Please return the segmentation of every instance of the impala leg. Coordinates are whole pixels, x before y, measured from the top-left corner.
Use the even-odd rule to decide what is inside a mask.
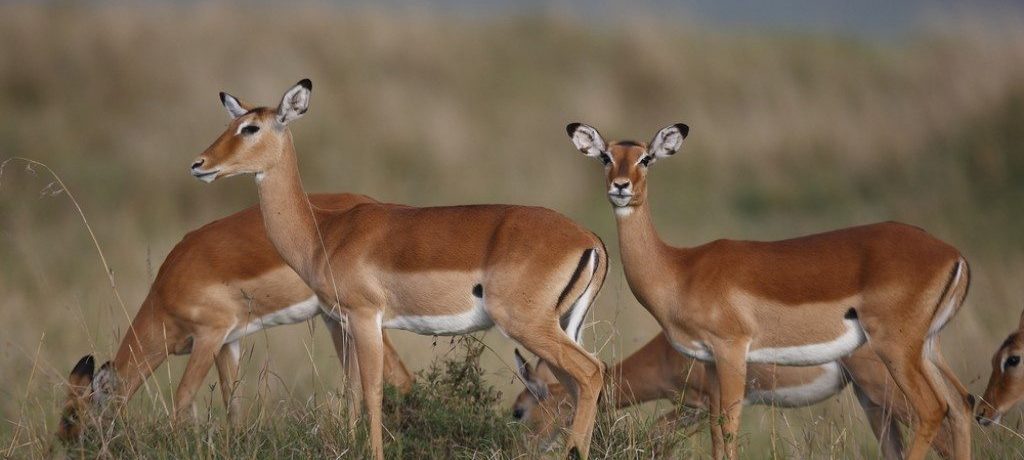
[[[946,416],[941,425],[937,434],[931,444],[939,454],[945,458],[967,459],[971,458],[971,429],[973,425],[972,415],[966,403],[966,397],[961,394],[958,388],[959,381],[955,384],[944,377],[942,372],[934,362],[928,362],[932,372],[931,376],[940,395],[944,396],[947,407]]]
[[[971,458],[971,430],[973,426],[972,413],[973,409],[969,403],[970,395],[969,391],[964,387],[943,357],[939,350],[938,342],[933,338],[929,338],[932,342],[930,355],[931,363],[934,367],[933,380],[937,382],[936,388],[946,396],[946,402],[949,407],[946,420],[933,445],[938,448],[939,444],[947,448],[946,457],[949,453],[948,448],[952,443],[952,453],[954,458],[962,459]]]
[[[239,381],[239,360],[240,352],[238,340],[222,346],[215,359],[222,396],[227,413],[229,423],[233,424],[237,424],[241,416],[241,405],[239,397],[237,393],[239,389],[237,384]]]
[[[352,337],[345,324],[324,315],[323,320],[329,329],[334,347],[345,376],[346,389],[344,389],[348,416],[347,421],[351,438],[355,438],[358,421],[362,408],[361,388],[359,374],[358,359]]]
[[[353,312],[349,314],[349,322],[357,356],[364,403],[368,414],[371,447],[374,459],[383,460],[382,427],[383,341],[379,311],[371,312]]]
[[[724,418],[724,422],[721,426],[724,451],[726,457],[733,460],[738,459],[738,437],[745,390],[747,368],[746,357],[746,344],[742,348],[730,343],[731,346],[715,346],[715,370],[720,391],[720,410]]]
[[[174,418],[177,422],[185,412],[190,409],[195,395],[214,363],[215,358],[223,345],[224,331],[217,330],[209,332],[195,337],[191,354],[184,373],[175,393],[174,408]]]
[[[916,414],[915,434],[907,458],[913,460],[924,459],[929,449],[930,444],[941,424],[947,410],[944,398],[940,397],[936,390],[939,386],[933,386],[929,378],[929,371],[926,367],[929,363],[922,353],[923,343],[901,345],[899,341],[878,341],[875,348],[876,352],[886,365],[895,381],[909,401]]]
[[[900,427],[893,413],[889,411],[882,405],[878,404],[870,398],[862,387],[854,383],[853,387],[854,391],[874,434],[880,445],[882,457],[888,460],[898,460],[903,458],[903,446]]]
[[[673,432],[690,427],[698,423],[703,415],[701,411],[694,409],[688,412],[680,408],[675,408],[662,415],[656,420],[655,425],[659,429],[668,432]]]
[[[582,348],[558,327],[557,323],[551,323],[547,327],[539,326],[535,329],[529,330],[514,329],[509,335],[550,365],[553,372],[566,389],[574,396],[574,415],[572,420],[570,450],[574,447],[582,459],[587,459],[596,415],[597,404],[603,385],[603,364]]]
[[[724,437],[722,429],[723,422],[720,385],[714,363],[705,364],[708,383],[709,409],[709,422],[712,445],[712,458],[719,459],[724,453]]]
[[[387,333],[383,333],[384,357],[384,381],[391,385],[395,386],[402,394],[406,394],[411,391],[414,379],[395,349]]]

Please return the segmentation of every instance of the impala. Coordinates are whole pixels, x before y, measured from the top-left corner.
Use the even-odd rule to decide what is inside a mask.
[[[850,383],[880,445],[882,456],[887,459],[902,459],[903,449],[900,428],[897,421],[907,424],[911,421],[911,409],[896,388],[885,367],[873,352],[863,347],[837,362],[801,367],[752,364],[748,366],[744,404],[769,405],[788,408],[812,405],[838,394]],[[708,409],[711,390],[704,363],[676,352],[663,333],[659,333],[645,345],[625,359],[609,368],[607,375],[610,403],[616,409],[652,401],[665,399],[702,412]],[[527,424],[543,448],[553,446],[566,418],[563,412],[567,398],[565,390],[552,378],[543,360],[532,367],[516,349],[515,358],[520,375],[526,387],[516,398],[513,407],[513,416]],[[676,409],[665,414],[658,421],[679,428],[694,424],[700,420],[693,412]],[[944,426],[933,441],[933,446],[944,458],[949,456],[948,426]]]
[[[547,361],[577,401],[570,446],[587,458],[598,397],[602,387],[602,363],[578,345],[580,326],[604,279],[608,262],[601,239],[572,221],[546,208],[494,205],[419,208],[392,204],[364,203],[344,212],[310,206],[303,191],[289,124],[307,112],[312,84],[304,79],[287,91],[277,108],[251,108],[222,92],[221,101],[233,119],[224,133],[192,163],[192,174],[205,181],[242,174],[254,174],[268,236],[283,258],[330,308],[331,315],[346,315],[353,335],[375,459],[383,458],[381,414],[381,328],[396,328],[427,335],[457,335],[498,326],[501,331]]]
[[[238,379],[239,341],[242,337],[273,326],[304,321],[320,313],[320,302],[297,274],[284,263],[265,235],[260,210],[252,207],[189,232],[171,251],[160,268],[147,296],[120,344],[114,360],[105,364],[96,373],[94,357],[84,356],[69,375],[69,390],[57,434],[63,440],[77,439],[90,409],[101,409],[111,398],[125,403],[169,354],[191,354],[173,401],[175,419],[191,405],[193,398],[212,365],[216,363],[222,396],[230,419],[236,419],[240,410],[235,385]],[[387,375],[390,382],[405,390],[411,386],[411,377],[389,342],[385,341]],[[360,194],[312,195],[311,201],[322,207],[341,210],[374,201]],[[334,319],[324,316],[339,358],[345,365],[345,348],[350,346],[344,326]],[[354,362],[345,368],[354,379]]]
[[[593,127],[573,122],[566,129],[577,150],[604,163],[607,196],[614,209],[624,271],[633,295],[657,319],[674,349],[709,364],[712,420],[725,419],[711,426],[714,456],[736,458],[736,437],[740,420],[748,362],[785,365],[814,365],[834,361],[866,343],[877,353],[914,409],[916,423],[909,458],[923,458],[947,411],[951,415],[955,456],[970,457],[970,415],[963,385],[933,352],[936,335],[961,307],[968,288],[969,266],[957,250],[920,229],[897,223],[879,223],[775,242],[720,240],[690,248],[673,248],[662,241],[653,226],[647,194],[648,168],[678,152],[689,130],[685,124],[674,124],[660,130],[649,144],[627,141],[608,144]]]
[[[999,423],[1003,414],[1024,398],[1024,369],[1021,365],[1021,358],[1024,353],[1024,313],[1023,311],[1017,329],[1007,337],[992,357],[992,372],[985,392],[978,404],[976,417],[979,423],[985,426],[995,423]]]

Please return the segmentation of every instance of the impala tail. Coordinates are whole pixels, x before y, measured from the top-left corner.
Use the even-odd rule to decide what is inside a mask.
[[[603,243],[598,247],[590,248],[583,252],[576,268],[559,297],[556,306],[560,314],[560,324],[566,334],[576,342],[580,344],[580,332],[582,328],[582,323],[602,286],[607,274],[607,255]],[[600,242],[597,236],[593,237]]]
[[[942,330],[961,308],[969,290],[970,280],[970,271],[969,266],[965,259],[959,258],[952,268],[949,281],[938,303],[937,308],[928,332],[929,337],[933,336]]]

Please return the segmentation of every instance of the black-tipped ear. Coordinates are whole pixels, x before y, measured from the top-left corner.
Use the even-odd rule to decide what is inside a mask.
[[[71,372],[71,376],[85,377],[86,376],[90,378],[94,375],[95,367],[95,361],[93,355],[87,355],[82,357],[74,367]]]
[[[674,125],[676,126],[683,138],[687,138],[689,130],[689,126],[683,123],[678,123]]]
[[[596,128],[582,123],[571,123],[566,126],[566,130],[574,145],[580,152],[587,156],[597,158],[604,154],[607,149],[607,145]]]
[[[219,94],[222,104],[233,119],[241,116],[251,110],[236,98],[225,92],[220,92]]]
[[[677,123],[665,127],[658,131],[648,146],[648,155],[656,159],[665,158],[673,155],[682,147],[683,141],[687,136],[690,128],[685,124],[681,123]]]
[[[278,109],[278,120],[281,124],[285,125],[299,118],[307,112],[311,94],[312,84],[309,79],[302,79],[287,91],[283,97]]]
[[[529,383],[532,378],[532,369],[530,365],[522,355],[517,347],[514,351],[515,359],[517,367],[517,370],[523,380]]]

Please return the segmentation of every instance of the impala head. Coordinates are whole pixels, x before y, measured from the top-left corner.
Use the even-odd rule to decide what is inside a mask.
[[[1024,366],[1021,361],[1024,356],[1024,313],[1022,313],[1017,331],[1009,335],[996,352],[992,359],[992,372],[984,395],[977,404],[976,411],[976,418],[979,423],[986,426],[999,421],[1003,414],[1024,398]]]
[[[512,416],[526,425],[532,437],[532,442],[536,442],[545,452],[555,448],[558,436],[567,426],[572,413],[572,402],[569,395],[554,376],[546,364],[539,360],[534,368],[525,360],[517,349],[514,353],[518,371],[526,387],[514,400]]]
[[[220,99],[232,119],[227,128],[191,165],[191,174],[205,182],[211,182],[222,177],[229,177],[241,174],[260,174],[273,167],[278,161],[283,147],[291,142],[288,126],[291,122],[301,117],[308,109],[312,85],[311,80],[303,79],[286,91],[277,108],[258,107],[253,108],[224,92],[220,93]]]
[[[112,366],[109,361],[100,367],[99,371],[95,372],[95,361],[92,355],[86,355],[80,359],[71,372],[68,379],[68,396],[63,406],[58,426],[57,437],[66,442],[73,441],[79,438],[83,432],[86,421],[93,411],[103,406],[115,390],[116,380]]]
[[[576,148],[585,155],[599,160],[604,164],[608,197],[613,206],[618,210],[628,211],[631,207],[642,205],[646,198],[646,179],[648,170],[657,160],[674,155],[681,147],[689,129],[687,125],[679,123],[668,126],[660,130],[647,145],[632,141],[619,141],[608,144],[594,127],[579,123],[570,123],[566,128],[568,134]]]

